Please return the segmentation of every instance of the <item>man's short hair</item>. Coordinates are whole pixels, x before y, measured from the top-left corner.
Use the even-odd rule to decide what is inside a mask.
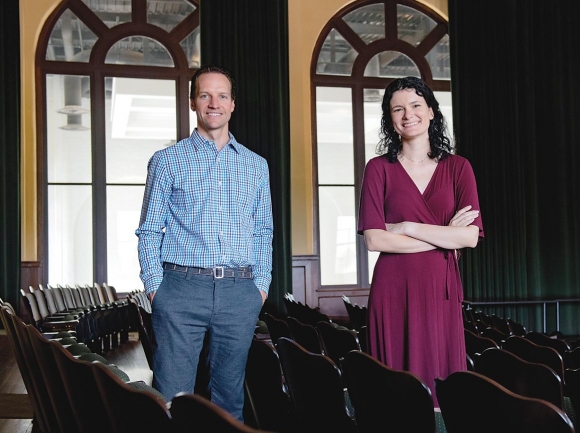
[[[197,81],[199,77],[203,74],[208,73],[216,73],[224,75],[229,81],[231,86],[231,96],[232,100],[235,100],[235,84],[230,72],[220,67],[212,65],[203,65],[198,69],[192,77],[191,80],[190,97],[191,99],[195,98],[197,89]]]

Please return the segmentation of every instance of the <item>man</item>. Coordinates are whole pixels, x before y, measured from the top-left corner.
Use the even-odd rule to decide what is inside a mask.
[[[236,141],[228,126],[235,104],[233,80],[227,71],[213,66],[206,66],[199,69],[191,79],[190,108],[196,112],[198,126],[189,137],[154,154],[148,164],[148,175],[139,227],[136,231],[142,280],[152,305],[152,322],[156,345],[153,364],[154,385],[169,401],[179,392],[193,393],[199,356],[206,331],[209,336],[210,391],[212,400],[241,421],[244,401],[243,381],[248,352],[259,313],[268,293],[271,277],[273,223],[272,218],[268,168],[265,160]]]

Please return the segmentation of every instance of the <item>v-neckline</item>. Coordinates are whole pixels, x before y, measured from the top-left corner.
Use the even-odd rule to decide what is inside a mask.
[[[399,160],[397,160],[397,162],[400,166],[402,170],[405,174],[409,180],[414,186],[418,193],[423,197],[425,197],[425,193],[427,192],[430,187],[437,172],[440,164],[440,160],[437,164],[424,190],[422,192],[419,188],[413,179]]]

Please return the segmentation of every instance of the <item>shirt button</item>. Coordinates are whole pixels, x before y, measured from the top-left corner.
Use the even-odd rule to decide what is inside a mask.
[[[220,158],[219,155],[216,159],[216,162],[220,162]]]
[[[218,186],[221,186],[222,184],[222,182],[220,181],[218,181]]]

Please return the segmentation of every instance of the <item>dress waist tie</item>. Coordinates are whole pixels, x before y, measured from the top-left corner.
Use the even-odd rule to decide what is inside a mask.
[[[444,250],[444,256],[447,263],[446,270],[446,300],[450,300],[450,287],[452,290],[454,284],[455,291],[458,292],[459,289],[457,281],[458,271],[458,264],[457,257],[454,250]],[[459,292],[457,294],[458,300],[461,301]]]

